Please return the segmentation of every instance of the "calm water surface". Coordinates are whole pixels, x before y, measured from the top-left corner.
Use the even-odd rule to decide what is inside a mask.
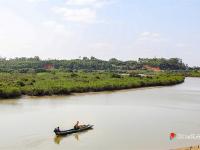
[[[112,92],[93,93],[83,94],[77,94],[69,96],[33,98],[26,97],[16,100],[6,100],[0,101],[0,149],[5,150],[93,150],[167,150],[179,147],[195,144],[200,144],[200,140],[180,140],[176,139],[172,141],[169,140],[169,133],[172,132],[183,134],[200,134],[200,79],[194,78],[187,78],[185,83],[175,86],[165,87],[145,88]],[[77,120],[86,123],[95,124],[94,129],[79,134],[75,134],[62,138],[56,138],[52,131],[57,125],[62,129],[71,128]]]

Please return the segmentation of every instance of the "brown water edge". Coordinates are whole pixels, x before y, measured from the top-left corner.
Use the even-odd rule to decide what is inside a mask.
[[[192,146],[183,148],[173,149],[176,150],[200,150],[200,145],[195,145],[197,146]]]

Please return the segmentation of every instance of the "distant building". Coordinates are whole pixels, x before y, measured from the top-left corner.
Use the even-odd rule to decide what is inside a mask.
[[[118,75],[124,76],[128,76],[131,75],[127,73],[123,73]]]
[[[146,77],[150,78],[154,77],[154,75],[144,74],[138,74],[139,77]]]
[[[43,68],[47,70],[51,70],[54,69],[54,65],[52,64],[44,64]]]
[[[150,70],[156,72],[160,72],[162,70],[158,67],[152,67],[148,65],[144,65],[143,67],[148,70]]]

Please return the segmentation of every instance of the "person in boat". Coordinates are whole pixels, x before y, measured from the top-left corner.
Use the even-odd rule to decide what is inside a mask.
[[[79,121],[78,120],[74,126],[75,131],[76,130],[86,127],[86,125],[79,125]]]
[[[79,121],[78,120],[74,126],[75,131],[76,130],[80,129],[79,125]]]
[[[57,129],[56,127],[54,131],[59,132],[60,130],[60,128],[58,126]]]

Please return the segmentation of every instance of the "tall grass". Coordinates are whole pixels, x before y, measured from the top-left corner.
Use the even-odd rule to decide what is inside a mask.
[[[151,86],[157,86],[172,85],[184,82],[184,78],[183,76],[164,74],[160,75],[156,75],[150,78],[146,77],[140,78],[141,77],[136,77],[122,76],[114,74],[108,73],[97,73],[99,72],[92,73],[76,72],[78,73],[60,72],[47,72],[45,73],[33,73],[35,74],[28,73],[22,74],[24,73],[11,73],[13,74],[5,73],[0,73],[0,98],[13,98],[18,97],[22,95],[39,96],[48,95],[66,95],[71,93],[92,92],[124,89]]]

